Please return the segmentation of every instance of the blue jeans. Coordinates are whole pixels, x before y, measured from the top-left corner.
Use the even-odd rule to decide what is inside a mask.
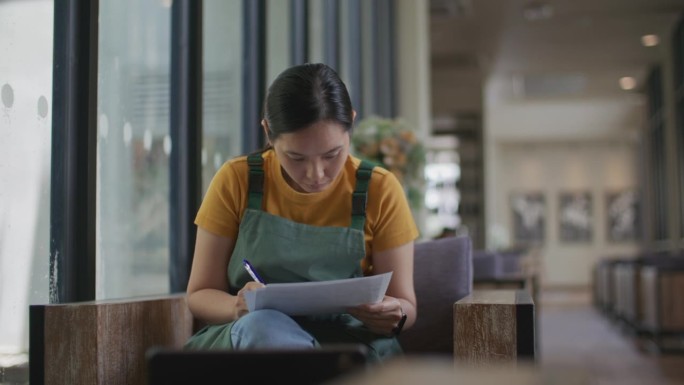
[[[303,348],[314,348],[319,346],[315,338],[301,327],[297,322],[287,315],[281,312],[274,310],[264,309],[251,312],[242,317],[235,322],[231,329],[231,340],[234,349],[285,348],[290,349]]]

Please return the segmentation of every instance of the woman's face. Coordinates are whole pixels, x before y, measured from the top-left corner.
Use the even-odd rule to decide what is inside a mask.
[[[271,142],[280,163],[284,172],[284,176],[289,185],[297,191],[307,193],[321,192],[330,186],[339,174],[349,154],[350,140],[350,134],[340,124],[329,121],[320,121],[304,129],[295,132],[282,134],[275,140]]]

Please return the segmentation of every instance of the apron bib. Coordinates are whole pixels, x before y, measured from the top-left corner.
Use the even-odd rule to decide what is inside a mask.
[[[361,261],[365,256],[364,226],[367,189],[373,167],[370,163],[362,162],[357,171],[357,180],[352,199],[352,223],[350,227],[325,227],[302,224],[262,211],[263,185],[263,159],[260,153],[247,157],[250,171],[248,204],[239,228],[238,236],[228,267],[229,292],[234,295],[248,282],[252,279],[243,267],[242,260],[248,259],[266,283],[278,283],[320,281],[358,277],[362,276]],[[358,320],[348,314],[330,315],[293,318],[321,344],[340,343],[361,343],[368,346],[368,361],[376,361],[403,352],[396,338],[379,335],[370,331]],[[201,349],[231,349],[230,331],[234,321],[223,325],[211,325],[202,329],[187,342],[186,347]]]

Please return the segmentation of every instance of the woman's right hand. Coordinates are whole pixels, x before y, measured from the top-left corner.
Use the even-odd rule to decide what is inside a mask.
[[[235,320],[243,316],[249,312],[244,295],[244,292],[254,290],[260,288],[265,287],[265,285],[261,283],[255,281],[251,281],[246,283],[244,287],[238,291],[237,296],[237,301],[235,307]]]

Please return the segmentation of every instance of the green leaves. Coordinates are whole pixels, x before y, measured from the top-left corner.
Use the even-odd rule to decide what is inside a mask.
[[[353,154],[358,157],[374,163],[392,172],[403,186],[407,193],[407,197],[412,207],[416,208],[422,206],[424,178],[423,173],[425,162],[425,148],[417,136],[413,128],[400,119],[390,119],[373,116],[361,121],[355,129],[352,139]]]

